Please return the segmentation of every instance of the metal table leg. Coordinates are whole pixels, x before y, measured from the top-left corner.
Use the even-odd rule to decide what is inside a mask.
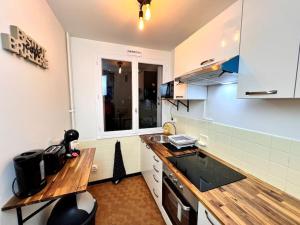
[[[17,215],[18,225],[23,225],[22,210],[19,206],[17,209],[16,207]]]

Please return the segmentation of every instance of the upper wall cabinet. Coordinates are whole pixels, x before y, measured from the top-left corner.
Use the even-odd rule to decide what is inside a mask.
[[[238,97],[243,98],[294,98],[295,87],[299,49],[300,35],[300,0],[291,0],[287,1],[281,0],[244,0],[240,56],[239,80],[238,87]],[[298,82],[298,98],[300,88]]]
[[[239,54],[239,44],[241,20],[242,8],[242,1],[239,0],[199,30],[175,48],[174,59],[174,76],[177,77],[182,75],[185,73],[200,67],[202,62],[209,60],[209,62],[214,62],[230,58]]]
[[[207,87],[203,86],[189,84],[183,83],[176,83],[175,81],[174,90],[174,99],[181,100],[206,100],[207,98]]]

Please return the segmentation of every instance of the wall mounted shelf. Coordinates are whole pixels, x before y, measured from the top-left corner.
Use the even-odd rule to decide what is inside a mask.
[[[163,99],[161,100],[165,100],[167,101],[171,104],[175,106],[177,108],[177,112],[179,109],[179,105],[181,104],[185,107],[187,108],[187,112],[189,112],[189,100],[185,100],[188,102],[186,104],[180,100],[174,100],[174,102],[173,102],[169,99]]]

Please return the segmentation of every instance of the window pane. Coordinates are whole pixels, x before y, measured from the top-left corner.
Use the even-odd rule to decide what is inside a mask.
[[[102,91],[103,99],[104,131],[109,131],[132,130],[132,67],[131,62],[121,61],[114,60],[102,59]]]
[[[162,66],[158,65],[146,64],[139,63],[139,128],[153,128],[162,126],[162,117],[160,97],[160,86],[162,79]]]

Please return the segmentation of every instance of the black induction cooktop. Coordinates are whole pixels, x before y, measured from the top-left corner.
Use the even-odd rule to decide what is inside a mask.
[[[247,177],[230,168],[208,156],[198,151],[197,153],[175,157],[168,157],[168,160],[192,183],[202,192],[203,192],[222,186],[223,186],[243,179]]]

